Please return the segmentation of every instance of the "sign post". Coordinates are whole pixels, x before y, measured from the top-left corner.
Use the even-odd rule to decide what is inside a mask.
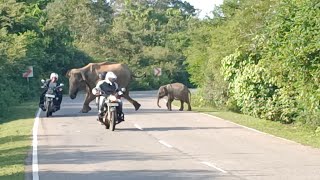
[[[25,78],[33,77],[33,66],[28,66],[26,71],[21,75]]]
[[[154,68],[154,75],[159,77],[159,75],[160,77],[162,73],[161,68]]]
[[[22,74],[23,78],[27,78],[28,86],[28,90],[30,90],[29,83],[29,77],[33,77],[33,66],[28,66],[26,71]]]

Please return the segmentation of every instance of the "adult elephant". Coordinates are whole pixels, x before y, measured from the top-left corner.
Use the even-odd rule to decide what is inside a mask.
[[[96,85],[99,78],[99,74],[105,72],[111,71],[115,73],[118,77],[116,82],[117,82],[120,88],[125,88],[127,89],[123,97],[129,101],[135,107],[135,111],[139,109],[141,105],[136,101],[132,99],[129,95],[128,85],[133,78],[136,77],[129,69],[127,65],[119,63],[105,62],[100,63],[91,63],[81,68],[76,69],[72,69],[68,71],[67,76],[69,79],[69,95],[71,99],[75,99],[79,91],[86,89],[86,95],[84,103],[81,112],[86,113],[91,110],[89,103],[95,99],[95,95],[92,94],[91,91]]]

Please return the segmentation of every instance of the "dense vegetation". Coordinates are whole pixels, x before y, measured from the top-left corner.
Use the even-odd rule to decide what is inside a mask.
[[[320,125],[320,40],[320,2],[315,0],[224,0],[224,4],[212,8],[214,16],[203,19],[197,18],[195,8],[188,3],[181,0],[119,0],[115,1],[93,0],[9,0],[0,2],[0,97],[0,116],[5,114],[8,107],[29,97],[38,95],[39,79],[47,77],[53,70],[63,76],[68,69],[82,66],[90,62],[110,60],[127,63],[135,73],[147,72],[147,77],[135,81],[131,88],[138,89],[156,88],[161,84],[177,81],[200,88],[195,100],[199,105],[223,107],[257,117],[289,123],[297,122]],[[28,82],[20,76],[27,65],[34,65],[35,77]],[[161,67],[164,74],[160,77],[153,77],[153,67]]]

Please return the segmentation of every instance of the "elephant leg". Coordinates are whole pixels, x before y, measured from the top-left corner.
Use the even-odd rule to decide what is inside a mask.
[[[141,104],[140,104],[136,101],[132,99],[129,95],[129,91],[126,91],[123,96],[126,100],[128,100],[132,105],[133,103],[133,107],[134,106],[136,111],[140,108]]]
[[[167,101],[168,105],[168,110],[171,111],[172,111],[172,104],[173,100],[172,99],[168,99],[168,103]]]
[[[181,104],[179,111],[183,111],[184,107],[184,101],[180,100]]]
[[[192,110],[191,107],[190,103],[188,103],[188,111],[191,111]]]
[[[95,96],[92,94],[88,92],[87,92],[83,106],[83,107],[81,111],[82,113],[86,113],[90,111],[91,110],[91,106],[90,108],[89,103],[95,99]]]
[[[191,111],[191,104],[189,100],[187,101],[186,102],[188,106],[188,111]]]

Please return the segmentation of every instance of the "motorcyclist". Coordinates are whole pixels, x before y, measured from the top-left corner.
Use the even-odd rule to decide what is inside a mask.
[[[57,73],[51,73],[50,75],[50,79],[47,79],[44,84],[45,84],[44,89],[45,90],[41,93],[40,98],[39,107],[44,111],[46,110],[44,104],[45,95],[49,87],[56,87],[60,85],[60,82],[59,84],[58,79],[59,77]],[[62,88],[58,88],[60,89],[56,90],[56,96],[59,98],[53,102],[55,106],[55,111],[57,111],[61,108],[60,107],[62,100]]]
[[[105,79],[103,80],[98,81],[98,82],[95,88],[92,89],[92,93],[95,95],[101,95],[101,91],[103,91],[105,96],[100,96],[99,105],[99,107],[98,120],[101,121],[103,120],[104,110],[105,97],[107,97],[112,94],[118,93],[121,95],[122,93],[121,91],[119,92],[118,85],[115,81],[117,80],[117,76],[112,72],[107,72],[106,76],[105,74]],[[124,121],[124,118],[122,110],[122,102],[123,101],[119,100],[119,106],[117,106],[118,118],[118,122]]]
[[[104,81],[106,76],[107,72],[101,72],[103,73],[99,73],[98,76],[99,77],[98,81]],[[96,104],[97,106],[99,111],[99,102],[100,96],[97,96],[95,102],[96,100]]]

